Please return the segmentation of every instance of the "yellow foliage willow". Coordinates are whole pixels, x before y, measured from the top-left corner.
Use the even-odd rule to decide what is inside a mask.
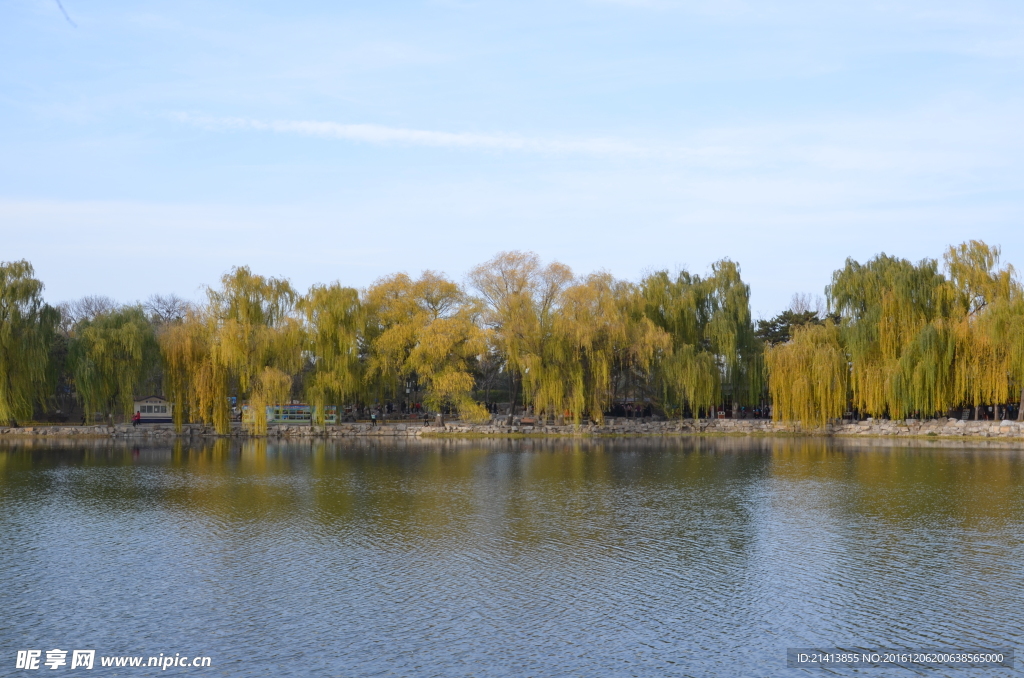
[[[634,370],[646,373],[659,353],[670,349],[669,337],[644,314],[641,290],[601,272],[576,280],[568,267],[555,262],[544,267],[535,253],[505,252],[472,271],[469,278],[486,303],[485,321],[493,334],[493,351],[504,358],[506,368],[521,377],[525,392],[538,414],[560,417],[567,413],[577,425],[585,416],[599,422],[612,400],[616,389],[615,375]]]
[[[307,399],[313,409],[313,423],[324,425],[327,406],[335,406],[339,411],[350,398],[359,394],[361,387],[361,368],[359,345],[364,315],[357,290],[333,284],[329,286],[315,285],[299,303],[306,325],[306,350],[311,361],[311,371],[306,382]]]
[[[416,281],[403,273],[381,279],[367,290],[365,302],[367,317],[365,341],[370,350],[367,365],[367,384],[379,397],[400,391],[399,381],[414,376],[426,390],[425,404],[436,409],[449,405],[455,408],[468,420],[486,419],[486,410],[472,399],[473,383],[472,364],[486,349],[486,336],[478,322],[479,305],[467,296],[460,286],[439,274],[427,271]]]
[[[848,259],[845,269],[837,271],[828,290],[831,306],[843,316],[843,342],[851,363],[852,406],[868,415],[901,418],[914,414],[929,416],[960,406],[1003,403],[1012,397],[1012,384],[1022,384],[1020,327],[1021,317],[1021,289],[1010,267],[999,268],[999,249],[974,240],[949,249],[944,256],[946,275],[940,273],[937,261],[926,259],[915,265],[883,254],[863,265]]]
[[[204,308],[188,316],[182,323],[168,327],[160,337],[165,359],[168,395],[175,404],[176,423],[180,426],[184,418],[212,423],[219,433],[227,433],[230,425],[228,405],[229,391],[234,391],[241,400],[249,400],[248,425],[253,433],[265,433],[267,424],[265,405],[286,400],[291,388],[291,376],[300,368],[303,333],[301,324],[294,314],[296,295],[287,281],[254,275],[243,266],[223,276],[221,290],[208,289],[208,302]]]
[[[846,407],[848,368],[846,354],[842,347],[838,328],[829,321],[824,325],[807,325],[795,329],[791,341],[768,348],[766,352],[766,362],[772,377],[769,388],[773,404],[773,418],[777,421],[798,421],[808,426],[822,427],[831,419],[841,417]]]

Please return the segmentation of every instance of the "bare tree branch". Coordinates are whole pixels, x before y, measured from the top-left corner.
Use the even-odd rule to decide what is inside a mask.
[[[66,19],[71,26],[78,28],[74,21],[71,20],[69,16],[61,2],[61,0],[55,0],[58,6]]]

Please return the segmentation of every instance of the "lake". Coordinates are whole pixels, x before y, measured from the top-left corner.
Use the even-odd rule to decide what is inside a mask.
[[[895,675],[882,669],[787,669],[786,648],[1018,648],[1024,638],[1024,467],[1020,448],[911,441],[692,437],[571,440],[245,441],[143,447],[96,441],[29,441],[0,447],[0,675],[62,675],[43,666],[36,673],[14,670],[18,650],[95,649],[97,665],[85,675],[359,676],[716,676]],[[100,656],[210,657],[210,667],[103,668]],[[1020,675],[1021,661],[1012,669],[948,668],[928,675]]]

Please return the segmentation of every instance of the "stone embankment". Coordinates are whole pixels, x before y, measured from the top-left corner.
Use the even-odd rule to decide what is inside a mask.
[[[365,423],[352,423],[313,428],[308,425],[271,425],[266,436],[271,438],[346,437],[414,437],[436,435],[475,435],[498,436],[513,434],[568,436],[637,435],[690,435],[713,434],[750,435],[796,434],[842,436],[921,436],[951,438],[1024,438],[1024,423],[1013,421],[964,421],[952,419],[893,421],[889,420],[846,421],[829,424],[824,431],[759,419],[742,419],[645,421],[619,418],[606,420],[603,425],[586,424],[579,427],[531,424],[529,420],[517,420],[510,427],[502,417],[483,424],[452,422],[441,425],[425,425],[420,422],[391,422],[376,426]],[[27,436],[160,439],[217,437],[211,426],[185,425],[179,434],[172,425],[144,425],[137,428],[123,424],[111,426],[41,426],[0,428],[0,436]],[[236,425],[230,437],[249,437],[248,433]]]
[[[825,430],[807,428],[791,423],[780,423],[762,419],[743,419],[640,421],[629,419],[608,419],[603,426],[585,425],[575,429],[571,426],[542,426],[520,425],[511,427],[493,424],[478,425],[457,423],[449,424],[444,428],[450,433],[499,435],[505,433],[585,435],[634,435],[721,434],[748,435],[797,434],[843,436],[921,436],[961,438],[965,437],[1024,438],[1024,423],[1013,421],[966,421],[951,419],[894,421],[890,420],[843,421],[829,424]]]

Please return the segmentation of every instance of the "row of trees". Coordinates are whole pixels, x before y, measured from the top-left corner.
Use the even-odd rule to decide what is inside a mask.
[[[601,272],[579,277],[561,263],[543,264],[534,253],[506,252],[471,270],[465,286],[429,270],[416,279],[402,273],[383,278],[362,291],[336,284],[315,286],[302,295],[286,280],[260,276],[241,266],[226,274],[199,305],[156,296],[146,304],[120,306],[96,297],[52,308],[42,301],[42,286],[26,261],[0,265],[0,420],[23,420],[56,407],[67,411],[74,397],[89,418],[96,413],[129,414],[136,395],[160,391],[173,402],[176,421],[208,422],[223,432],[230,428],[229,397],[249,404],[255,432],[266,430],[265,405],[301,397],[312,405],[321,425],[326,407],[400,400],[411,382],[417,384],[428,409],[453,408],[468,420],[487,417],[479,392],[498,380],[507,385],[506,399],[530,404],[538,415],[600,420],[618,398],[646,400],[667,416],[698,415],[728,402],[734,407],[772,401],[776,418],[819,424],[852,408],[878,417],[941,412],[955,406],[1003,403],[1024,383],[1024,296],[1011,268],[998,266],[998,249],[973,241],[947,251],[943,274],[934,260],[912,263],[881,255],[863,265],[849,260],[826,291],[832,315],[797,307],[755,326],[750,316],[749,291],[735,262],[718,261],[706,276],[658,271],[633,284]]]
[[[335,284],[314,286],[303,296],[286,280],[259,276],[244,267],[233,270],[195,306],[157,299],[148,305],[118,306],[92,298],[54,309],[43,304],[40,285],[26,261],[0,267],[5,285],[0,297],[23,318],[16,322],[36,328],[31,351],[11,344],[0,346],[39,373],[3,373],[18,393],[0,413],[4,419],[24,419],[60,400],[60,394],[74,393],[85,413],[130,413],[135,394],[159,390],[174,403],[178,421],[204,421],[225,432],[230,426],[229,397],[249,403],[255,431],[265,430],[265,405],[300,396],[313,405],[318,418],[331,406],[401,399],[409,382],[419,385],[427,408],[451,407],[470,420],[489,416],[475,391],[498,380],[508,383],[505,399],[530,404],[536,413],[574,420],[600,419],[616,397],[651,398],[669,415],[709,410],[728,394],[744,402],[756,400],[762,388],[761,348],[752,330],[748,289],[732,261],[715,263],[709,276],[657,272],[635,285],[602,273],[579,277],[561,263],[543,264],[535,254],[509,251],[472,270],[466,287],[430,270],[415,279],[405,274],[390,275],[361,291]],[[32,288],[18,296],[7,293],[20,285]]]
[[[776,418],[820,425],[851,408],[875,417],[930,416],[968,405],[979,407],[1019,401],[1024,414],[1024,292],[1011,266],[1000,266],[999,249],[974,240],[946,250],[942,272],[936,260],[926,259],[917,264],[881,254],[865,264],[847,260],[845,267],[835,272],[826,293],[835,318],[803,325],[794,330],[791,340],[768,348],[765,354]]]

